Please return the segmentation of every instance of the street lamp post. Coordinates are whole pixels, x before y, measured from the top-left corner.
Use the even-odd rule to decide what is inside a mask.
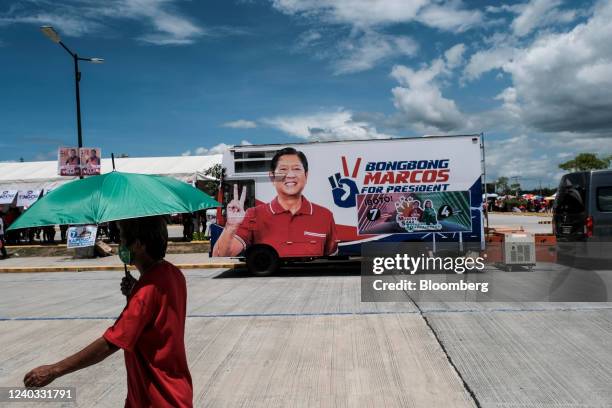
[[[79,70],[79,61],[85,61],[93,63],[103,63],[105,59],[99,58],[89,58],[79,57],[77,53],[71,51],[62,41],[58,33],[50,26],[42,26],[41,29],[42,33],[52,41],[60,45],[70,54],[73,59],[74,63],[75,84],[76,96],[77,128],[78,140],[78,145],[79,149],[83,147],[82,136],[81,116],[80,99],[80,91],[79,84],[81,77],[81,73]],[[79,171],[79,177],[83,178],[82,174]]]

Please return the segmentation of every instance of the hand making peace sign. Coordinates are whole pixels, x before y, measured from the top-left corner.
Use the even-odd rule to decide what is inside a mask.
[[[244,220],[245,214],[244,203],[246,199],[246,186],[242,186],[242,191],[239,198],[238,195],[238,185],[234,183],[233,192],[233,199],[228,203],[226,213],[227,220],[227,224],[233,226],[237,226]]]

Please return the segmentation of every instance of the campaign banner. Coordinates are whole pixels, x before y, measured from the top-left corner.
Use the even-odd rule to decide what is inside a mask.
[[[16,195],[17,197],[18,191],[16,190],[3,190],[5,191],[0,191],[0,205],[3,204],[12,204],[15,199]]]
[[[80,162],[79,149],[72,147],[60,147],[58,150],[58,174],[61,176],[76,176],[80,175]]]
[[[96,225],[85,225],[83,226],[74,226],[69,228],[67,232],[67,248],[77,248],[94,246],[96,241],[97,227]]]
[[[80,155],[81,171],[82,175],[99,175],[101,172],[101,148],[80,148]]]
[[[25,208],[30,207],[33,203],[37,201],[40,195],[41,190],[30,190],[26,191],[19,191],[17,198],[16,206]]]
[[[470,191],[446,191],[444,192],[361,194],[357,194],[358,234],[422,233],[427,232],[467,232],[472,231],[472,223],[470,209]]]

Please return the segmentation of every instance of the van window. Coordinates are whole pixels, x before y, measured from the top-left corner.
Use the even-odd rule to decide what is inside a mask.
[[[597,190],[597,206],[599,210],[603,212],[612,212],[612,186],[605,187],[599,187]]]
[[[575,189],[567,190],[558,193],[557,204],[557,211],[571,214],[580,213],[585,211],[585,205],[580,193]]]
[[[586,211],[586,186],[588,186],[589,180],[588,173],[575,173],[564,176],[561,180],[556,200],[556,211],[569,214],[574,214]]]

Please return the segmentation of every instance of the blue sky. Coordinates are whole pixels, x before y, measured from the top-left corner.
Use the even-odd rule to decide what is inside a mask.
[[[104,155],[126,153],[132,156],[162,156],[211,153],[231,144],[292,142],[312,140],[358,139],[433,134],[486,133],[488,176],[519,176],[523,185],[554,185],[559,178],[558,164],[579,152],[612,153],[612,45],[603,39],[612,38],[612,5],[610,1],[531,0],[526,2],[413,0],[218,0],[196,1],[174,0],[25,0],[0,3],[0,60],[1,64],[0,161],[54,159],[58,145],[76,145],[74,82],[71,59],[61,48],[40,34],[39,25],[54,25],[66,44],[81,55],[106,58],[104,65],[81,63],[81,87],[84,145],[101,147]]]

